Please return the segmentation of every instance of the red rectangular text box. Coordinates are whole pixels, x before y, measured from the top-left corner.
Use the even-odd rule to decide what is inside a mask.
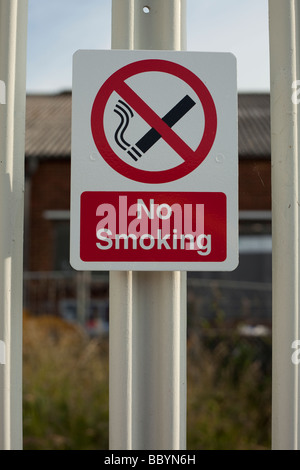
[[[80,258],[86,262],[225,262],[227,253],[226,218],[226,197],[224,193],[218,192],[179,192],[84,192],[81,196],[80,245]]]

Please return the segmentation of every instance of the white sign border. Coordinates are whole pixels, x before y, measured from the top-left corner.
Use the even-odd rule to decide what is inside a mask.
[[[159,271],[232,271],[238,266],[238,133],[237,110],[236,59],[231,53],[216,53],[181,51],[133,51],[107,50],[105,51],[77,51],[74,55],[73,79],[72,119],[71,193],[70,263],[73,268],[79,270],[104,271],[116,270]],[[227,120],[231,121],[236,116],[234,121],[230,123],[231,129],[230,138],[232,142],[228,145],[231,149],[229,158],[227,158],[228,151],[215,151],[215,160],[218,161],[219,167],[225,167],[224,163],[230,159],[230,185],[228,182],[220,188],[216,187],[212,189],[202,188],[200,182],[198,188],[192,188],[188,182],[189,187],[183,188],[181,180],[190,179],[195,181],[197,169],[193,172],[192,178],[186,177],[179,180],[161,185],[149,185],[132,181],[118,175],[116,179],[120,178],[120,186],[115,187],[116,183],[108,190],[125,191],[138,191],[182,192],[225,192],[227,199],[227,259],[222,262],[209,262],[205,261],[193,262],[97,262],[85,262],[80,259],[80,196],[82,192],[96,189],[83,186],[81,190],[76,188],[79,175],[82,185],[85,179],[80,170],[73,168],[77,165],[74,159],[78,138],[78,112],[82,112],[82,101],[86,95],[91,93],[88,83],[84,84],[85,91],[82,98],[78,100],[82,83],[91,73],[87,70],[81,71],[88,63],[92,63],[94,69],[101,68],[103,79],[97,83],[97,92],[112,72],[129,63],[148,58],[156,58],[177,62],[185,66],[186,58],[189,58],[189,63],[197,63],[201,64],[209,62],[220,63],[214,74],[210,71],[203,75],[218,75],[218,71],[223,70],[219,86],[223,90],[225,105],[229,106],[231,115]],[[91,137],[84,129],[83,138],[89,141],[87,152],[91,161],[96,158],[97,152]],[[230,64],[230,74],[232,82],[229,90],[224,83],[226,79],[224,64]],[[200,75],[201,80],[209,87],[209,79]],[[101,191],[108,191],[103,183],[97,190]],[[110,70],[105,72],[105,66],[109,62]],[[108,174],[113,174],[113,170],[107,167]],[[231,197],[227,197],[229,188],[231,193]],[[215,180],[222,180],[217,174]],[[95,99],[95,90],[92,95]],[[216,105],[218,113],[218,101]],[[221,90],[218,95],[222,95]],[[204,165],[204,161],[200,166]],[[212,93],[215,102],[215,97]]]

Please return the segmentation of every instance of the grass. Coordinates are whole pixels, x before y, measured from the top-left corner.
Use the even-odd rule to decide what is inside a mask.
[[[56,318],[42,317],[37,319],[25,319],[24,328],[23,387],[24,391],[23,406],[24,449],[54,450],[89,449],[108,449],[108,360],[107,343],[90,340],[77,329],[72,327]]]
[[[77,450],[108,449],[108,339],[90,340],[77,328],[70,325],[57,318],[44,316],[36,318],[25,315],[24,319],[23,398],[24,449],[37,450]],[[269,339],[252,339],[242,338],[234,334],[213,334],[209,329],[193,330],[188,339],[188,389],[187,412],[187,449],[193,450],[252,449],[270,449],[271,389],[271,345]]]
[[[197,355],[189,353],[188,370],[188,449],[216,450],[247,450],[270,449],[271,441],[271,349],[270,340],[254,338],[248,339],[232,334],[219,336],[203,338]]]

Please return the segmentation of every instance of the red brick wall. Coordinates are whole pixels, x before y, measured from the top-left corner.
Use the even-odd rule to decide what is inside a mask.
[[[241,160],[239,163],[239,206],[240,210],[271,210],[271,167],[270,160],[262,160],[256,161],[252,159],[247,160]]]
[[[54,238],[53,221],[44,219],[44,212],[48,210],[69,210],[70,204],[70,161],[67,159],[46,159],[40,161],[37,168],[32,177],[30,200],[30,219],[28,227],[28,246],[25,246],[25,250],[29,249],[29,269],[33,271],[45,271],[54,269],[54,255],[53,250]],[[240,210],[271,210],[271,189],[270,160],[265,160],[255,161],[252,159],[247,160],[241,160],[239,166],[239,206]]]
[[[45,219],[44,212],[48,210],[69,210],[70,206],[70,161],[66,159],[47,159],[39,161],[38,167],[32,176],[30,193],[29,226],[28,241],[30,253],[29,260],[29,269],[35,271],[54,270],[53,261],[53,238],[54,234],[53,227],[53,221]]]

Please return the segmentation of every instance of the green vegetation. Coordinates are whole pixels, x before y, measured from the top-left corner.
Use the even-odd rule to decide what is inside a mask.
[[[108,449],[108,357],[107,342],[100,343],[94,340],[89,340],[78,330],[53,317],[42,317],[37,319],[31,318],[24,321],[23,408],[24,449],[43,450],[77,450]]]
[[[43,450],[108,449],[108,339],[89,340],[80,330],[52,317],[40,317],[36,318],[24,316],[24,375],[23,382],[24,404],[24,449]],[[187,449],[199,450],[220,449],[270,449],[271,391],[271,339],[246,338],[233,334],[213,334],[208,327],[198,331],[194,328],[188,339],[188,416]]]
[[[227,335],[222,336],[216,335],[204,337],[198,347],[197,356],[193,351],[193,347],[189,347],[188,372],[188,449],[216,450],[241,450],[270,449],[271,443],[271,339],[251,338],[241,337],[233,334]]]

